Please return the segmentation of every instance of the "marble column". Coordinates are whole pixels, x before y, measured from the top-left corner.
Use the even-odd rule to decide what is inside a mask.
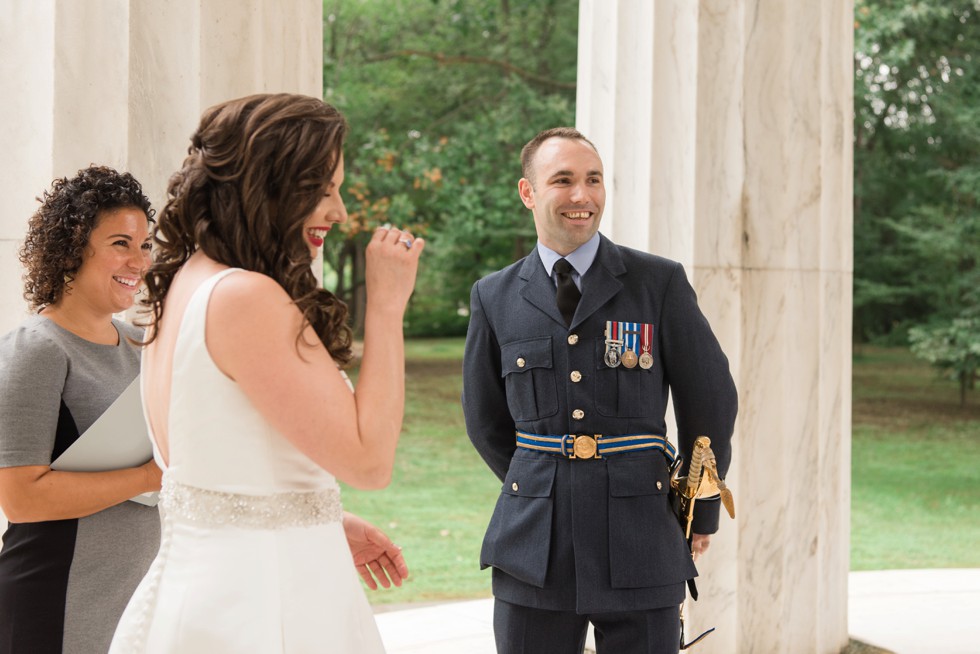
[[[608,198],[603,231],[616,241],[682,261],[697,290],[702,306],[731,361],[741,397],[733,464],[727,479],[736,492],[737,521],[724,518],[707,557],[699,564],[701,599],[687,608],[694,629],[718,628],[697,650],[707,653],[838,652],[847,642],[847,578],[849,555],[851,240],[852,0],[831,0],[821,3],[786,3],[779,0],[620,0],[614,3],[581,0],[577,124],[596,143],[605,162]]]
[[[7,0],[0,5],[0,95],[0,133],[5,153],[0,165],[0,300],[0,333],[5,333],[26,316],[17,252],[39,195],[55,177],[68,176],[93,162],[132,172],[142,182],[157,209],[163,207],[167,178],[180,165],[202,109],[220,101],[252,93],[285,91],[322,96],[322,0],[169,0],[160,3],[137,0]]]

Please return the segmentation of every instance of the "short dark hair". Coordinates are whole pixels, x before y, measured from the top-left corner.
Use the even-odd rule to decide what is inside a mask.
[[[170,178],[167,201],[154,236],[157,255],[146,276],[147,294],[142,303],[152,311],[152,322],[159,323],[174,276],[197,249],[218,263],[268,275],[284,288],[334,359],[342,363],[350,362],[352,333],[347,321],[348,307],[332,293],[319,287],[311,268],[312,256],[303,235],[304,223],[317,206],[340,162],[348,124],[339,111],[319,98],[282,93],[253,95],[221,103],[205,110],[181,168]],[[148,341],[154,340],[157,330],[150,331]]]
[[[598,153],[597,149],[593,143],[580,132],[576,129],[572,127],[555,127],[541,132],[522,147],[521,154],[522,176],[530,181],[533,186],[534,180],[531,174],[531,170],[534,157],[542,144],[549,139],[554,138],[560,138],[584,141]]]
[[[141,184],[129,173],[122,173],[105,166],[92,165],[79,171],[74,178],[57,178],[38,200],[42,204],[29,220],[27,236],[19,252],[20,261],[26,267],[24,297],[33,309],[39,309],[56,303],[62,298],[66,285],[71,282],[82,264],[86,246],[101,213],[120,208],[133,207],[142,211],[151,223],[154,214],[149,199],[143,192]]]

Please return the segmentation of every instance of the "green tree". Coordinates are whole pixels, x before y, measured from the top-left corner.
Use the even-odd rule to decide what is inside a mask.
[[[980,364],[980,313],[966,311],[959,316],[943,323],[929,326],[912,327],[909,331],[909,336],[912,343],[912,352],[945,372],[959,383],[960,393],[960,406],[966,406],[967,391],[974,388]]]
[[[432,0],[428,2],[388,0],[325,0],[324,96],[344,112],[353,127],[346,153],[348,207],[351,218],[342,243],[329,243],[324,255],[340,295],[351,305],[357,329],[363,325],[363,250],[374,226],[388,222],[409,228],[428,239],[416,291],[407,314],[407,333],[432,335],[464,333],[469,289],[477,278],[526,254],[534,244],[533,222],[517,197],[516,184],[520,174],[519,150],[540,129],[574,122],[574,93],[576,74],[577,0],[516,3],[505,0]]]
[[[911,325],[947,326],[977,305],[975,290],[980,284],[977,257],[980,250],[980,156],[980,62],[976,61],[980,39],[980,3],[976,0],[855,0],[855,264],[854,315],[855,339],[889,338],[901,343]]]

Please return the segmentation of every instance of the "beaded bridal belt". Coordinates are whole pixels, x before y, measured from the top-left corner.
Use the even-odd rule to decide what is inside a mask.
[[[264,495],[249,495],[208,490],[176,482],[165,474],[160,493],[160,502],[165,515],[195,522],[214,527],[232,527],[273,530],[294,527],[306,527],[342,521],[342,507],[339,490],[333,489],[305,492],[287,492]]]

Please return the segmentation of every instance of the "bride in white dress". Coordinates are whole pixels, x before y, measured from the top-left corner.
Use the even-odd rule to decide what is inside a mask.
[[[160,551],[121,619],[110,653],[305,653],[370,654],[384,651],[374,619],[359,583],[345,534],[337,478],[358,488],[381,488],[389,483],[404,409],[403,313],[414,283],[422,242],[399,230],[377,229],[367,249],[367,307],[362,365],[356,395],[338,366],[351,357],[346,307],[330,293],[317,288],[309,263],[331,227],[348,219],[339,191],[344,177],[342,146],[347,124],[334,108],[314,98],[281,94],[247,97],[206,110],[182,169],[170,180],[169,201],[158,226],[158,257],[147,278],[152,323],[143,359],[143,398],[157,461],[164,471],[160,505],[164,523]],[[362,542],[378,578],[404,569],[387,551]]]

